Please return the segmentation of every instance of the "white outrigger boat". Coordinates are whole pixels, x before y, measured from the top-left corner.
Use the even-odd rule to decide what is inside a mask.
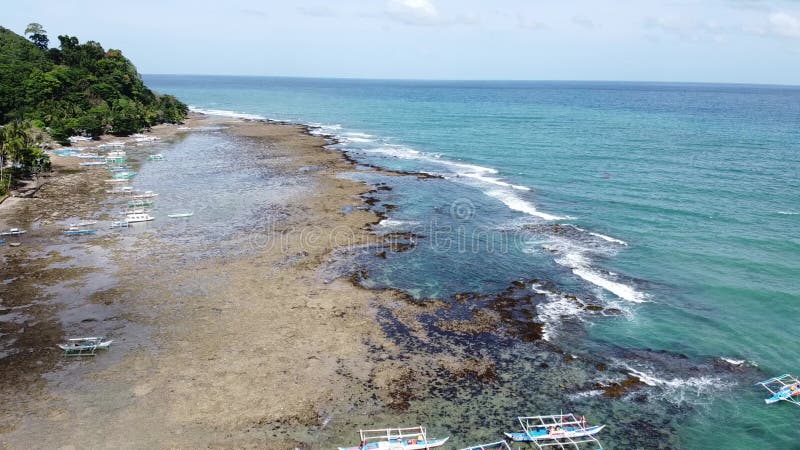
[[[133,200],[134,199],[143,199],[154,198],[158,196],[159,194],[149,190],[141,193],[132,195]]]
[[[571,413],[566,414],[520,417],[518,419],[524,431],[520,432],[503,433],[514,442],[521,442],[533,444],[540,449],[547,447],[555,447],[562,448],[571,447],[579,449],[581,444],[594,444],[601,448],[599,441],[593,436],[603,429],[606,425],[588,426],[584,417],[577,417]]]
[[[0,233],[0,236],[3,236],[18,235],[24,234],[28,231],[17,228],[12,228],[7,231],[3,232]]]
[[[498,441],[496,442],[469,447],[460,450],[512,450],[504,439],[503,441]]]
[[[58,344],[59,348],[64,351],[64,356],[94,356],[98,349],[105,349],[109,348],[113,340],[103,340],[106,338],[100,337],[87,337],[83,338],[77,338],[69,339],[65,344]]]
[[[800,380],[796,376],[788,374],[784,374],[777,377],[772,378],[756,383],[756,385],[760,385],[766,389],[773,395],[765,400],[765,404],[772,404],[781,401],[786,401],[794,404],[800,406],[800,400],[794,397],[800,396]]]
[[[126,222],[131,223],[151,221],[155,218],[146,213],[142,212],[133,212],[135,213],[130,213],[126,215],[125,220]]]
[[[168,214],[169,219],[170,218],[186,218],[191,217],[193,216],[193,212],[177,212],[172,214]]]
[[[133,187],[131,186],[121,186],[112,190],[106,190],[106,193],[113,194],[125,194],[132,193],[133,191]]]
[[[346,447],[339,447],[339,450],[419,450],[437,448],[442,446],[448,441],[449,437],[437,439],[435,438],[428,438],[425,427],[420,426],[408,428],[392,428],[368,430],[360,430],[360,443],[358,446]]]

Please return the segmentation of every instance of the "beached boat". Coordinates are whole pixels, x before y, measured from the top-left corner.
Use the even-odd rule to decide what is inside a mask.
[[[515,442],[523,442],[530,443],[541,449],[547,447],[558,447],[563,448],[567,446],[578,448],[580,444],[593,443],[600,446],[599,442],[594,436],[603,429],[606,425],[592,426],[587,426],[585,417],[576,417],[573,413],[564,414],[539,416],[517,417],[522,427],[523,432],[505,432],[505,436]]]
[[[339,450],[417,450],[437,448],[442,446],[448,441],[449,437],[439,439],[427,437],[426,429],[421,426],[409,428],[392,428],[369,430],[360,430],[360,443],[358,446],[346,447],[339,447]]]
[[[125,221],[112,221],[110,227],[113,228],[128,228],[129,226],[129,222]]]
[[[140,212],[133,212],[135,213],[130,213],[126,215],[125,221],[129,223],[143,222],[150,221],[154,220],[154,217],[149,215],[148,213]]]
[[[53,153],[58,156],[67,157],[76,157],[81,153],[77,150],[73,149],[60,149],[58,150],[53,150]]]
[[[498,441],[491,443],[478,445],[465,448],[460,450],[512,450],[509,446],[506,441]]]
[[[131,171],[124,171],[120,172],[116,172],[112,173],[112,178],[115,179],[120,179],[127,180],[132,178],[138,173]]]
[[[110,172],[118,172],[129,171],[132,167],[128,165],[108,165],[107,168]]]
[[[144,191],[143,193],[137,194],[132,195],[132,198],[137,199],[143,199],[154,198],[158,196],[159,194],[152,191]]]
[[[7,231],[3,232],[0,232],[0,236],[19,235],[24,234],[28,231],[17,228],[12,228]]]
[[[78,158],[89,159],[101,159],[105,157],[100,155],[96,153],[80,153],[76,155]]]
[[[108,179],[104,181],[107,183],[123,183],[128,182],[128,179],[126,178],[111,178],[113,179]]]
[[[87,337],[83,338],[77,338],[69,339],[65,344],[58,344],[58,348],[64,351],[64,356],[94,356],[94,355],[98,349],[108,349],[113,341],[114,340],[106,340],[102,337]]]
[[[107,164],[103,161],[89,161],[91,162],[87,162],[81,163],[78,165],[86,167],[91,166],[103,166]]]
[[[125,194],[133,192],[133,187],[131,186],[120,186],[112,190],[107,190],[104,192],[111,194]]]
[[[142,199],[136,199],[129,202],[128,205],[129,208],[141,208],[152,207],[154,204],[154,202],[150,200]]]
[[[124,164],[128,161],[126,157],[119,157],[113,158],[105,157],[105,162],[109,164]]]
[[[193,216],[193,212],[176,212],[178,213],[168,214],[169,219],[170,218],[184,218],[191,217]]]
[[[769,398],[765,399],[765,404],[772,404],[781,401],[786,401],[794,404],[800,406],[800,400],[796,397],[800,396],[800,379],[794,375],[784,374],[777,377],[772,378],[756,383],[756,385],[760,385],[766,389],[772,394]]]
[[[71,227],[68,229],[63,231],[63,234],[68,235],[87,235],[96,233],[98,231],[95,229],[86,229],[75,227]]]
[[[153,154],[155,155],[150,155],[148,158],[149,161],[162,161],[165,159],[162,154]]]

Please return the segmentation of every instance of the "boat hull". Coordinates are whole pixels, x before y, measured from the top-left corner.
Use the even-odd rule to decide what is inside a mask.
[[[339,450],[422,450],[430,448],[437,448],[443,446],[450,437],[439,439],[431,439],[426,442],[406,439],[402,440],[397,440],[373,442],[362,447],[358,446],[346,447],[338,447]]]
[[[533,442],[543,440],[548,440],[568,438],[574,438],[594,435],[601,431],[606,426],[604,425],[589,427],[584,429],[574,428],[567,428],[567,430],[560,433],[549,433],[543,429],[541,434],[526,433],[522,432],[504,433],[505,436],[515,442]]]

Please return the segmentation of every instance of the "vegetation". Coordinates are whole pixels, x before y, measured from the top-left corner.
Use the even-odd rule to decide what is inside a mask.
[[[156,94],[146,87],[133,64],[118,50],[104,50],[99,43],[92,41],[81,44],[76,37],[58,36],[59,48],[48,48],[49,40],[41,24],[32,23],[25,29],[30,41],[0,26],[0,124],[12,121],[27,121],[34,126],[47,130],[57,141],[64,142],[69,136],[82,134],[94,137],[107,133],[127,135],[160,123],[174,123],[182,121],[188,112],[187,106],[172,96]]]
[[[70,135],[85,135],[95,137],[107,133],[127,135],[160,123],[179,123],[186,117],[188,107],[172,96],[156,94],[146,87],[133,64],[117,49],[104,50],[99,43],[92,41],[81,44],[75,36],[58,36],[59,48],[49,48],[49,38],[41,24],[32,23],[24,30],[30,41],[0,26],[0,124],[7,124],[0,129],[0,195],[5,195],[13,177],[36,175],[49,167],[49,158],[39,147],[44,131],[58,141],[66,144]]]
[[[16,178],[33,175],[37,177],[39,173],[50,170],[49,155],[39,146],[34,144],[37,137],[35,129],[28,123],[20,121],[13,121],[0,129],[0,196],[6,195],[10,187],[12,178]],[[10,161],[10,168],[5,168]]]

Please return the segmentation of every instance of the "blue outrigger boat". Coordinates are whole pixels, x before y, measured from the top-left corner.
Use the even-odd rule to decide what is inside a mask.
[[[772,404],[781,401],[786,401],[794,404],[800,406],[800,400],[794,397],[800,396],[800,379],[794,375],[784,374],[757,383],[754,385],[760,385],[766,389],[772,394],[769,398],[765,399],[765,404]]]
[[[593,426],[587,426],[585,417],[576,417],[573,413],[553,415],[517,417],[522,427],[523,432],[510,432],[504,433],[506,437],[515,442],[521,442],[533,444],[540,449],[547,447],[555,447],[564,448],[569,447],[580,448],[581,444],[593,444],[599,448],[603,448],[594,436],[606,427],[605,425]]]

